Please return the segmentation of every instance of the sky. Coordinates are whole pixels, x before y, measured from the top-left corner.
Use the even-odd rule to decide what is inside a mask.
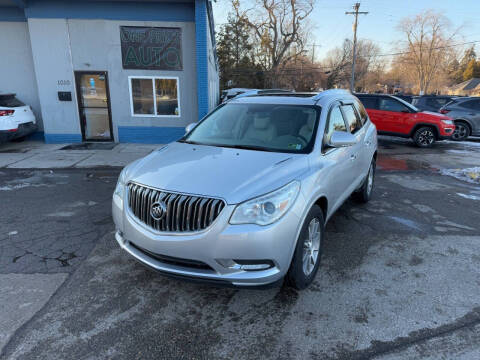
[[[425,9],[433,9],[444,14],[450,20],[452,31],[459,28],[461,36],[457,38],[456,43],[479,41],[476,45],[477,53],[480,53],[480,0],[359,0],[361,4],[360,11],[369,11],[368,15],[359,15],[358,38],[372,40],[382,49],[382,53],[386,54],[398,51],[399,43],[403,38],[396,28],[401,19],[417,14]],[[310,21],[313,26],[313,30],[309,45],[309,49],[313,44],[320,45],[315,47],[315,57],[317,61],[321,60],[329,50],[341,45],[345,38],[352,38],[352,31],[353,15],[345,15],[345,11],[352,11],[352,7],[356,0],[316,0],[316,5],[310,17]],[[214,16],[216,24],[217,33],[221,24],[226,22],[227,15],[230,9],[230,0],[216,0],[213,4]],[[252,0],[240,0],[244,2]]]

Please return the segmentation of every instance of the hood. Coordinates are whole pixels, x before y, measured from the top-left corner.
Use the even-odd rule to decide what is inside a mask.
[[[168,191],[223,198],[230,204],[235,204],[269,192],[278,188],[297,178],[308,169],[308,162],[307,155],[258,151],[189,144],[174,142],[129,165],[126,171],[126,181],[131,181]]]
[[[416,114],[421,115],[422,118],[427,118],[433,120],[451,120],[451,118],[443,114],[435,112],[426,111],[422,111]]]

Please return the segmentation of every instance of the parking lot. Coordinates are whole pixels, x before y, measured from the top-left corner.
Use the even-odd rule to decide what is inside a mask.
[[[417,149],[410,141],[381,137],[373,200],[363,206],[348,200],[327,224],[322,264],[313,286],[299,292],[284,286],[261,290],[222,288],[170,279],[148,270],[121,251],[114,240],[111,216],[111,197],[120,168],[46,169],[0,169],[0,319],[0,357],[7,359],[77,359],[124,358],[147,359],[171,358],[178,359],[309,359],[480,359],[480,141],[436,143],[431,149]]]

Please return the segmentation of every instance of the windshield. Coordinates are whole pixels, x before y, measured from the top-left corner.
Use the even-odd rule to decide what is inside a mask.
[[[312,150],[320,111],[318,107],[310,106],[263,104],[226,104],[218,109],[208,116],[180,141],[190,143],[215,146],[278,152],[303,153],[308,153]]]
[[[403,104],[408,107],[408,108],[414,112],[420,112],[421,110],[416,107],[408,102],[398,97],[394,97],[398,100]]]

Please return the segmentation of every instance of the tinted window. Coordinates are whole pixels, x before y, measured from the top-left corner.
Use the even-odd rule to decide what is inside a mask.
[[[376,103],[377,99],[374,97],[359,97],[360,100],[363,104],[366,109],[377,109]]]
[[[8,96],[4,97],[0,96],[0,106],[5,107],[14,107],[25,106],[25,104],[17,99],[13,96]]]
[[[449,98],[427,98],[426,100],[426,104],[431,107],[439,109],[441,107],[447,104],[450,100]]]
[[[469,100],[460,104],[460,106],[466,108],[471,109],[480,110],[480,100]]]
[[[351,133],[355,133],[361,126],[359,120],[355,111],[353,107],[353,105],[343,105],[342,108],[348,128],[349,128]]]
[[[408,108],[404,105],[398,101],[394,99],[385,97],[383,97],[379,99],[379,110],[397,112],[408,111]]]
[[[359,111],[360,118],[362,125],[366,122],[368,115],[366,111],[364,106],[363,105],[360,101],[357,101],[356,103],[358,111]]]

